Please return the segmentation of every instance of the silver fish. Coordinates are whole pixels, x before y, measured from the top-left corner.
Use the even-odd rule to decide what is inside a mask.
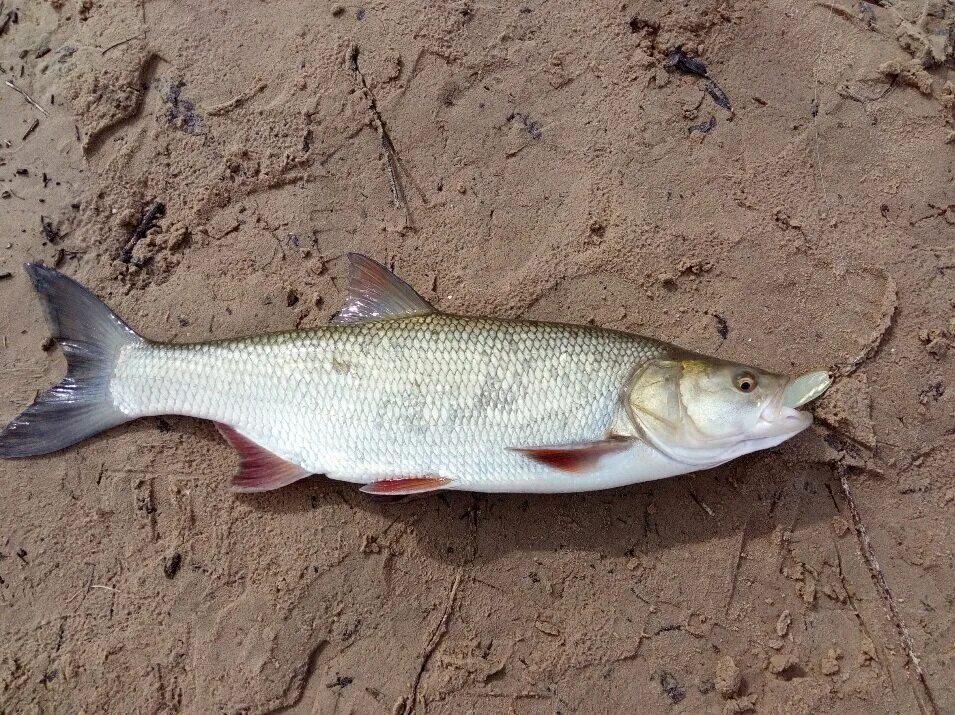
[[[231,340],[182,345],[155,343],[140,337],[85,288],[57,271],[37,265],[25,267],[45,305],[53,334],[67,358],[69,374],[0,432],[0,457],[15,458],[51,453],[114,426],[143,416],[176,414],[212,420],[241,455],[241,466],[231,485],[237,491],[262,491],[281,487],[314,473],[363,485],[362,491],[381,494],[406,494],[445,489],[491,492],[573,492],[608,488],[710,468],[747,453],[775,446],[808,427],[812,415],[797,408],[825,391],[832,379],[825,370],[792,379],[755,368],[700,355],[651,338],[587,326],[449,315],[437,311],[405,283],[368,257],[351,254],[348,297],[329,327]]]

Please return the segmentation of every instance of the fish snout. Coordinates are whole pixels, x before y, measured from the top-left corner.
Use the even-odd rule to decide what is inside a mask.
[[[781,406],[794,409],[802,406],[822,395],[832,383],[833,377],[830,372],[822,370],[807,373],[790,381],[781,392]]]

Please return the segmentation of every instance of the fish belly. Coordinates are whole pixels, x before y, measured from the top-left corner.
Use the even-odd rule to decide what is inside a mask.
[[[128,416],[182,414],[226,423],[266,449],[313,472],[346,481],[364,483],[393,477],[436,476],[452,479],[449,488],[489,491],[581,491],[669,476],[684,470],[642,444],[602,461],[593,475],[569,475],[515,453],[513,448],[580,443],[604,439],[618,409],[621,393],[634,370],[646,361],[669,355],[669,346],[648,339],[589,327],[470,318],[433,314],[228,341],[177,346],[145,343],[124,348],[109,385],[114,404]]]

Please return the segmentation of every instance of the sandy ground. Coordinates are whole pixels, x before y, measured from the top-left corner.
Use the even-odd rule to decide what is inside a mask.
[[[142,420],[50,458],[0,464],[0,700],[2,712],[841,713],[955,713],[955,349],[955,76],[952,5],[941,1],[740,2],[450,3],[419,10],[398,1],[343,6],[300,0],[226,3],[107,0],[6,0],[0,14],[0,75],[35,98],[43,112],[0,83],[0,422],[6,422],[64,372],[20,264],[41,259],[86,282],[150,339],[182,341],[320,325],[339,307],[346,251],[361,251],[390,263],[441,308],[479,314],[540,317],[629,329],[784,372],[831,366],[840,379],[817,409],[817,426],[781,448],[702,474],[602,493],[547,497],[448,495],[397,504],[372,502],[348,486],[315,478],[269,495],[234,497],[226,486],[238,460],[210,425],[183,418]],[[712,86],[685,62],[666,68],[668,52],[678,46],[705,62]],[[156,200],[163,204],[141,241],[132,240]]]

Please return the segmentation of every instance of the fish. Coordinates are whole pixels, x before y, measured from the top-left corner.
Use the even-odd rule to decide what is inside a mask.
[[[326,327],[188,344],[159,343],[140,336],[85,287],[52,268],[29,263],[24,267],[44,305],[53,337],[68,361],[64,380],[45,392],[0,432],[0,458],[11,459],[51,454],[132,419],[174,414],[213,421],[241,459],[230,485],[235,492],[260,492],[281,488],[314,474],[355,484],[371,495],[408,495],[444,490],[534,493],[581,492],[622,486],[712,468],[748,453],[774,447],[809,427],[813,414],[799,408],[825,392],[833,378],[823,369],[794,378],[698,353],[649,337],[586,325],[456,315],[439,311],[388,269],[365,255],[348,254],[348,287],[344,305]]]

